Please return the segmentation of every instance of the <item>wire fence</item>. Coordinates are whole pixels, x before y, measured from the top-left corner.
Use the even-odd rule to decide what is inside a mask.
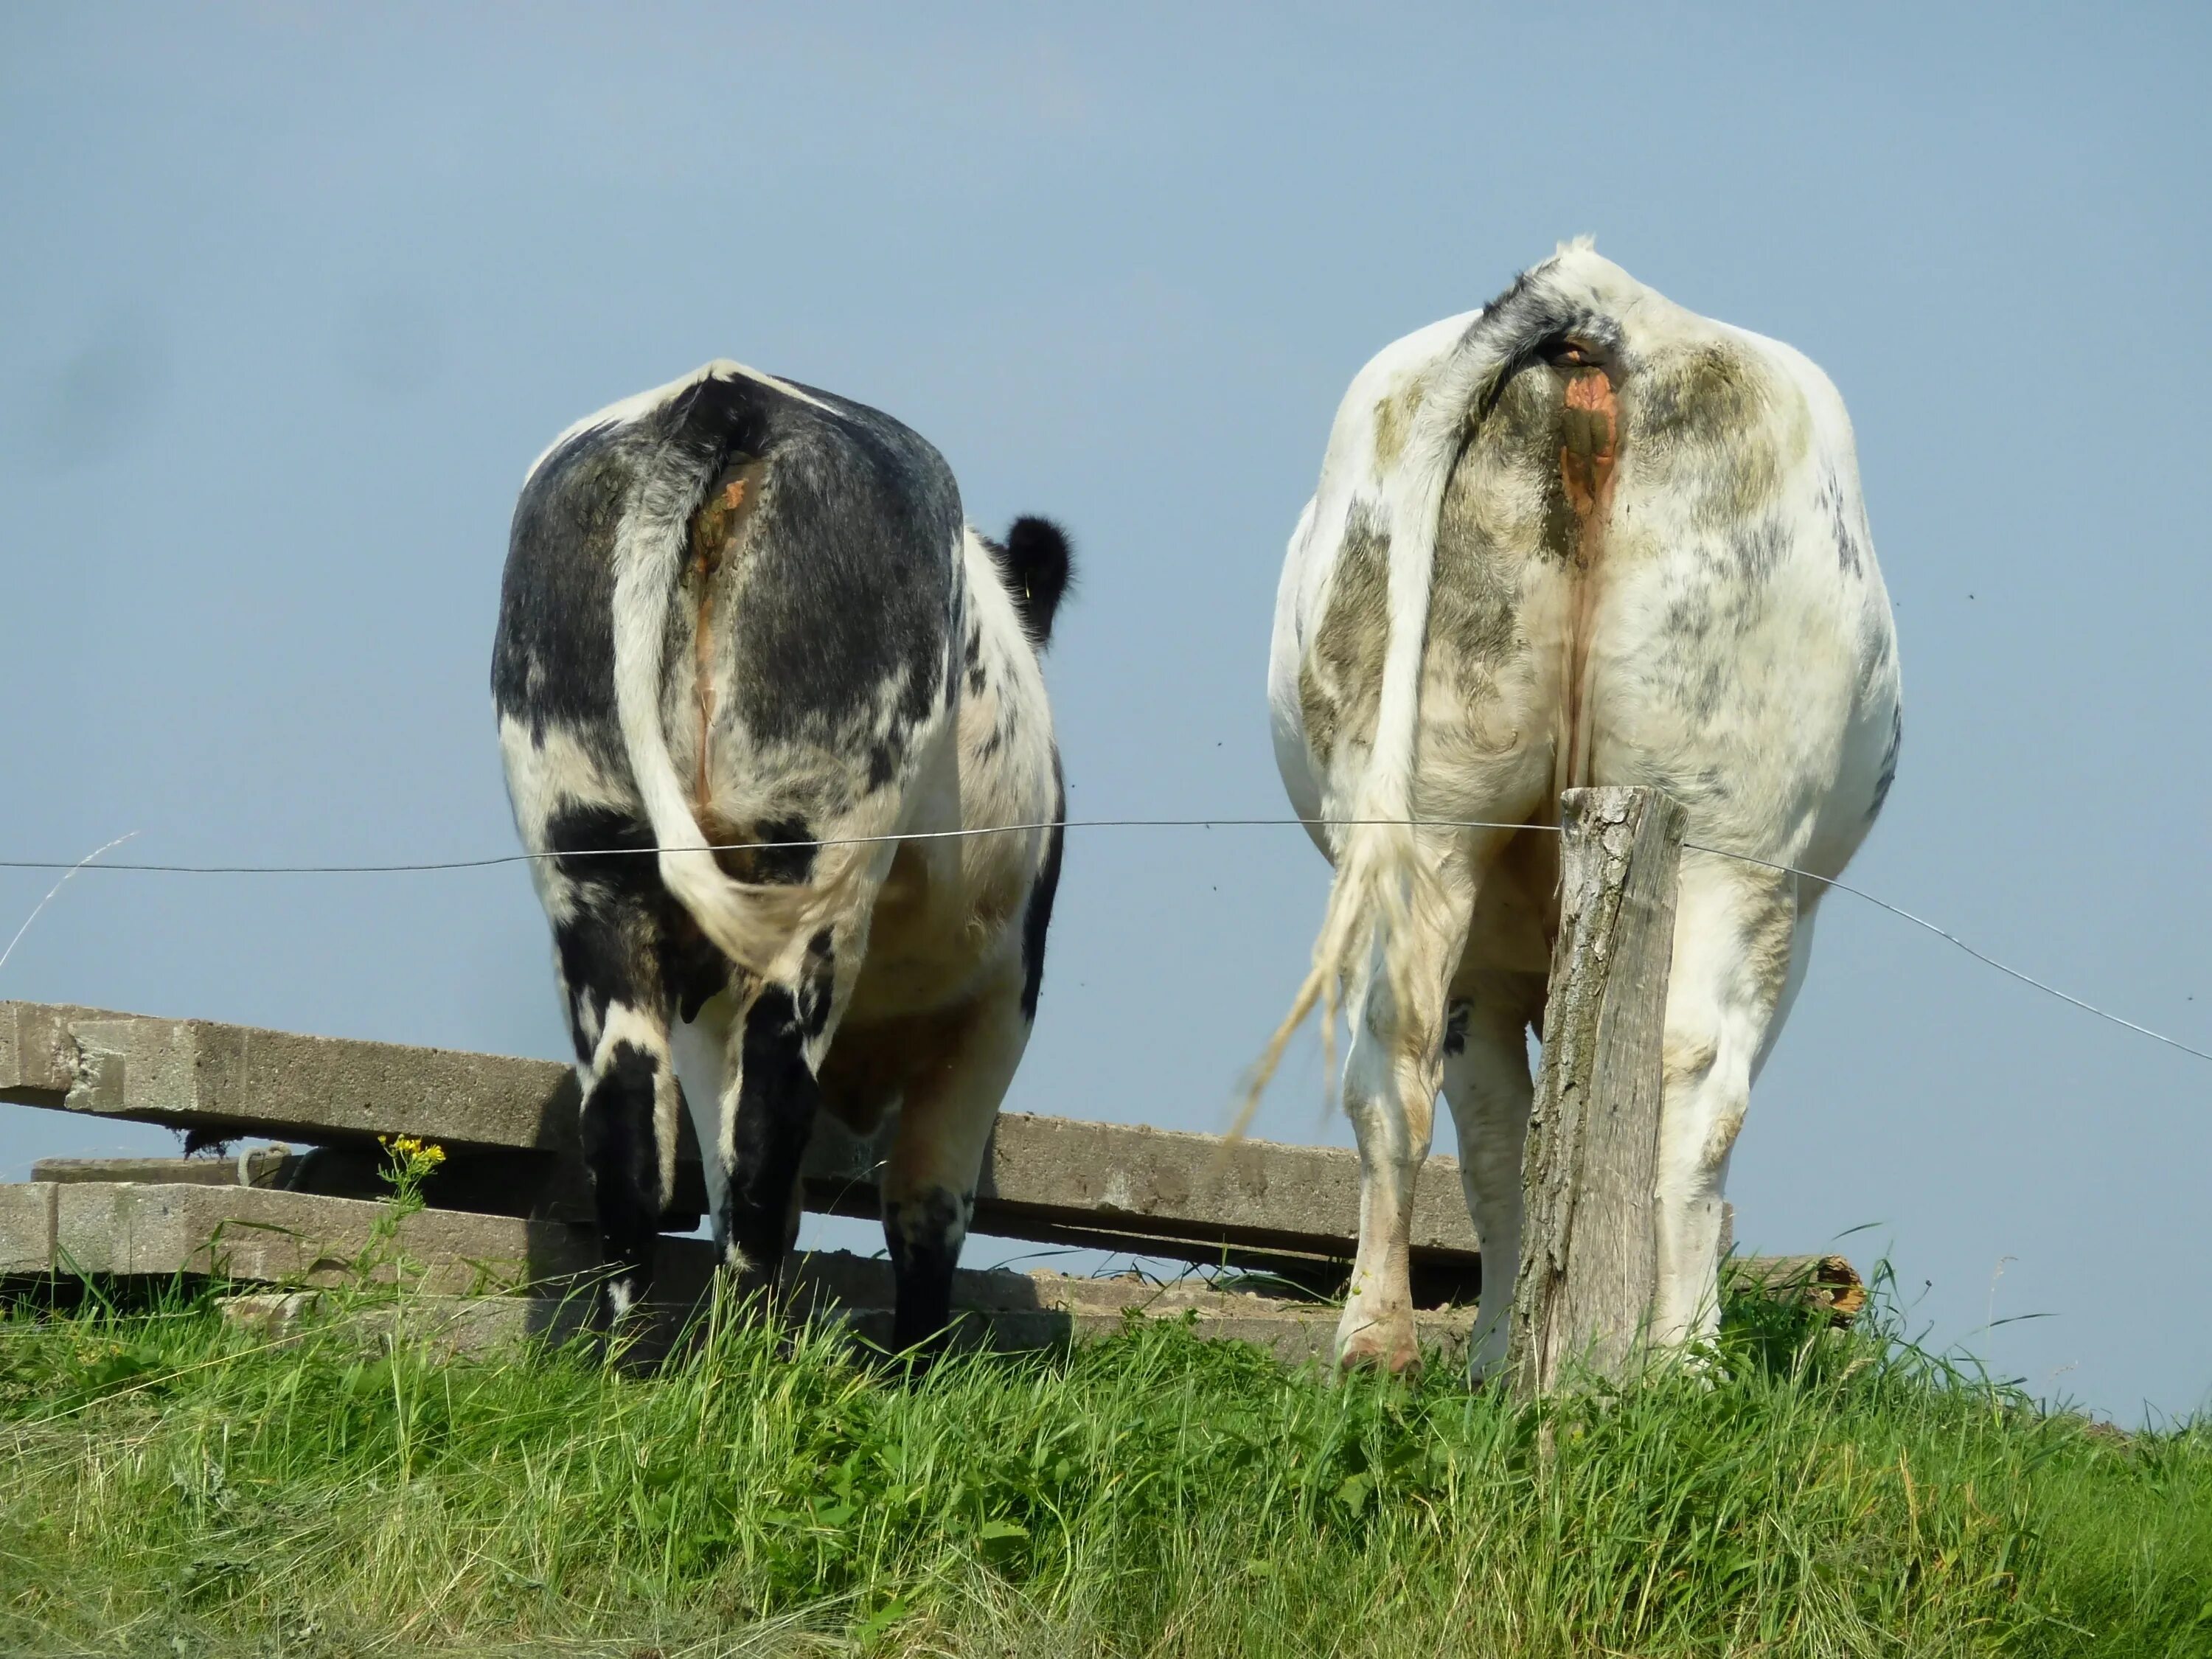
[[[240,877],[383,875],[468,871],[577,859],[656,856],[663,851],[754,852],[838,846],[966,839],[993,835],[1073,830],[1302,827],[1310,830],[1386,825],[1433,829],[1480,829],[1560,834],[1559,825],[1484,820],[1335,818],[1234,816],[1202,817],[1109,817],[1062,818],[949,830],[895,832],[853,837],[723,842],[690,848],[639,847],[531,851],[465,859],[385,863],[319,864],[197,864],[99,860],[132,836],[121,836],[76,861],[0,859],[0,869],[64,872],[63,876],[23,923],[0,957],[0,966],[63,884],[82,870],[123,873]],[[2124,1030],[2210,1063],[2212,1054],[2081,999],[1984,951],[1933,921],[1834,877],[1686,840],[1684,848],[1790,875],[1848,895],[1943,940],[1984,966]]]

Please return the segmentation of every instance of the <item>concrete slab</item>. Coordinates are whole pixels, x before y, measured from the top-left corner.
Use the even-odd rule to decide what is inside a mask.
[[[51,1005],[0,1003],[0,1099],[229,1134],[372,1144],[376,1135],[415,1133],[458,1150],[507,1148],[574,1162],[575,1089],[570,1068],[556,1063]],[[1352,1152],[1054,1118],[1011,1113],[1000,1118],[977,1197],[976,1229],[1006,1237],[1061,1238],[1079,1229],[1089,1241],[1206,1261],[1228,1249],[1346,1256],[1357,1231],[1357,1158]],[[878,1201],[875,1180],[891,1130],[862,1139],[825,1121],[809,1156],[805,1200],[819,1212],[874,1215]],[[1451,1158],[1434,1158],[1425,1169],[1415,1206],[1414,1258],[1472,1267],[1478,1250]],[[703,1212],[703,1186],[686,1126],[677,1214]],[[573,1183],[564,1207],[538,1206],[538,1212],[584,1218]]]
[[[464,1212],[425,1210],[404,1218],[381,1253],[368,1259],[368,1278],[386,1285],[404,1279],[407,1293],[362,1305],[356,1292],[385,1206],[357,1200],[237,1186],[50,1182],[0,1186],[0,1274],[15,1277],[52,1273],[166,1279],[182,1273],[283,1288],[231,1299],[226,1315],[283,1337],[313,1318],[343,1316],[364,1340],[419,1340],[453,1353],[489,1353],[528,1336],[566,1336],[583,1328],[591,1301],[580,1292],[599,1268],[598,1244],[589,1227]],[[1187,1320],[1200,1339],[1251,1341],[1290,1363],[1328,1356],[1338,1310],[1326,1303],[1267,1297],[1194,1279],[1163,1284],[1136,1278],[1080,1279],[1042,1270],[961,1270],[952,1291],[966,1341],[1008,1351],[1091,1340],[1119,1330],[1129,1317]],[[893,1288],[889,1262],[840,1253],[814,1253],[794,1261],[784,1292],[792,1316],[839,1320],[857,1339],[887,1346]],[[1844,1323],[1864,1299],[1856,1276],[1840,1257],[1756,1258],[1735,1266],[1741,1283],[1788,1300],[1811,1299]],[[705,1240],[663,1238],[656,1285],[663,1333],[672,1332],[709,1291],[715,1253]],[[1454,1363],[1462,1357],[1475,1310],[1456,1306],[1418,1314],[1420,1339]],[[535,1294],[486,1294],[530,1287]]]
[[[574,1147],[576,1100],[573,1070],[561,1064],[429,1048],[315,1036],[199,1020],[164,1018],[70,1006],[0,1002],[0,1099],[222,1133],[315,1141],[412,1133],[460,1145],[568,1152]]]
[[[333,1285],[355,1281],[386,1210],[375,1203],[259,1188],[176,1184],[41,1182],[0,1185],[0,1269],[15,1274],[60,1273],[145,1278],[190,1274],[284,1285]],[[368,1277],[387,1282],[404,1277],[428,1293],[466,1294],[568,1279],[596,1270],[600,1253],[591,1230],[569,1224],[451,1211],[423,1210],[401,1221],[380,1257],[368,1262]]]
[[[1340,1309],[1332,1304],[1288,1300],[1216,1287],[1197,1278],[1161,1284],[1135,1278],[1084,1279],[1040,1270],[1029,1273],[963,1271],[956,1279],[954,1305],[968,1315],[968,1339],[1004,1352],[1095,1340],[1121,1331],[1131,1318],[1184,1322],[1199,1339],[1252,1342],[1290,1364],[1328,1358]],[[835,1253],[811,1257],[800,1273],[801,1299],[808,1286],[817,1287],[811,1310],[818,1316],[842,1313],[855,1335],[881,1347],[890,1343],[891,1288],[889,1264]],[[1424,1310],[1416,1316],[1420,1340],[1455,1363],[1462,1359],[1476,1311],[1471,1307]]]
[[[1309,1249],[1320,1239],[1348,1254],[1358,1230],[1358,1165],[1352,1152],[1250,1140],[1231,1144],[1216,1136],[1008,1114],[1000,1119],[978,1202],[977,1227],[996,1231],[1000,1222],[1031,1218],[1276,1249]],[[1433,1158],[1423,1168],[1413,1206],[1413,1242],[1416,1259],[1438,1253],[1472,1258],[1480,1252],[1453,1159]]]

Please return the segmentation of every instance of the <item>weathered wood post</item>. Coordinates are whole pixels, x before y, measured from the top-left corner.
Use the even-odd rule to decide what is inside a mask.
[[[1571,1365],[1607,1378],[1624,1379],[1637,1370],[1656,1283],[1655,1190],[1662,1086],[1662,1042],[1684,818],[1680,805],[1656,789],[1593,787],[1563,792],[1559,928],[1553,959],[1539,1077],[1523,1165],[1524,1214],[1520,1274],[1510,1316],[1509,1368],[1516,1392],[1525,1399],[1551,1391]]]

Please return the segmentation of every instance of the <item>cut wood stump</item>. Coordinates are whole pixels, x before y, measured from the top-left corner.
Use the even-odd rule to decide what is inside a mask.
[[[1734,1292],[1763,1297],[1774,1302],[1826,1312],[1833,1326],[1847,1327],[1865,1307],[1868,1295],[1863,1281],[1846,1257],[1832,1255],[1734,1258],[1723,1268],[1727,1287]]]

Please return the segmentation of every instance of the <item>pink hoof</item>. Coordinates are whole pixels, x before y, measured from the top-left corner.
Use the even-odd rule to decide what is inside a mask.
[[[1337,1361],[1340,1370],[1378,1370],[1393,1376],[1409,1376],[1418,1374],[1422,1365],[1413,1323],[1409,1317],[1365,1324],[1348,1336],[1340,1337]]]

